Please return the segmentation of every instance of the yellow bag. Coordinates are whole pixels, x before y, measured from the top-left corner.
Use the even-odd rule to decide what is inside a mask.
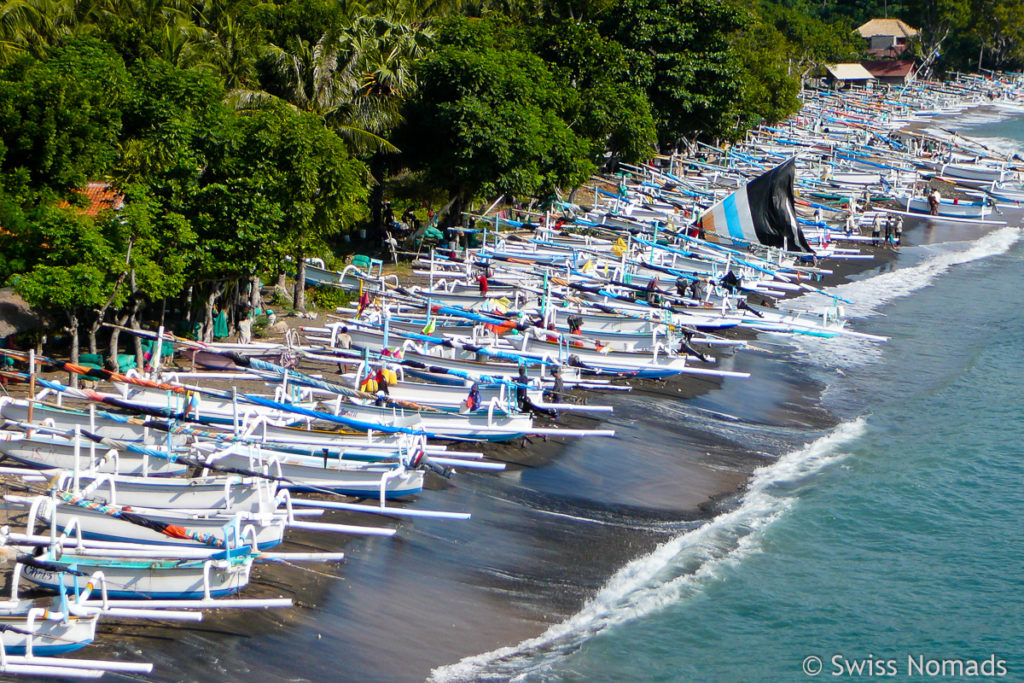
[[[627,249],[627,243],[620,237],[614,244],[612,247],[612,252],[616,257],[621,258],[625,253]]]
[[[368,393],[376,393],[378,390],[378,383],[373,377],[369,377],[364,380],[360,387],[361,391]]]

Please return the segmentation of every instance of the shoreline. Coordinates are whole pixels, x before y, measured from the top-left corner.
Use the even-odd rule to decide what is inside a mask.
[[[176,624],[126,624],[104,619],[93,653],[130,660],[142,653],[156,665],[150,681],[201,680],[226,659],[234,663],[216,672],[224,680],[241,680],[257,672],[263,680],[319,680],[336,674],[330,657],[312,656],[299,668],[270,654],[275,651],[332,652],[351,664],[359,680],[420,681],[436,667],[532,638],[573,614],[623,565],[648,553],[669,538],[728,511],[746,489],[754,470],[775,460],[772,455],[752,452],[697,428],[677,432],[672,424],[654,425],[649,409],[705,401],[713,412],[719,399],[728,407],[728,393],[748,391],[742,384],[763,380],[780,395],[757,420],[765,424],[796,423],[812,429],[827,429],[837,422],[820,404],[822,385],[769,377],[761,370],[749,380],[725,380],[681,376],[664,381],[633,381],[631,393],[593,395],[593,401],[615,404],[615,413],[601,419],[563,413],[561,425],[594,427],[607,421],[619,432],[617,438],[581,442],[569,439],[531,439],[529,444],[470,444],[465,447],[510,464],[507,473],[461,473],[450,483],[431,474],[416,506],[471,511],[474,518],[465,522],[375,521],[399,527],[399,535],[389,540],[291,533],[282,550],[344,550],[347,559],[340,564],[300,566],[256,565],[244,597],[292,597],[296,606],[288,610],[207,612],[202,623],[184,633]],[[604,481],[625,476],[611,471],[607,478],[588,470],[593,460],[614,465],[623,449],[637,450],[643,439],[654,446],[640,456],[670,472],[652,481]],[[817,285],[825,288],[889,265],[899,253],[870,247],[876,259],[836,261]],[[353,513],[327,512],[323,521],[373,525],[374,520]],[[742,358],[776,372],[781,364],[766,354],[745,350]],[[564,492],[565,480],[576,478],[589,484],[571,495]],[[661,443],[681,442],[680,453],[662,453]],[[202,654],[209,649],[231,653],[211,661]],[[450,549],[461,566],[446,561],[442,554]],[[489,549],[487,539],[498,539]]]
[[[246,597],[293,597],[293,609],[211,613],[186,635],[174,625],[129,626],[106,620],[100,629],[107,635],[92,646],[97,655],[130,658],[141,651],[156,664],[151,681],[199,680],[215,671],[224,680],[243,680],[255,673],[263,680],[325,680],[338,677],[337,660],[343,663],[346,678],[374,681],[422,681],[437,667],[533,638],[572,615],[623,566],[669,539],[731,509],[747,487],[753,472],[779,455],[755,452],[695,428],[666,436],[682,444],[679,453],[640,453],[639,458],[660,458],[653,467],[673,468],[667,476],[633,483],[611,471],[607,482],[589,468],[616,461],[642,437],[658,446],[651,407],[669,408],[680,398],[716,409],[718,399],[728,406],[730,393],[754,391],[740,380],[722,381],[683,377],[661,382],[637,382],[629,394],[600,396],[599,401],[617,403],[609,419],[621,435],[598,443],[536,438],[524,448],[518,444],[485,445],[485,453],[512,465],[506,473],[461,473],[450,484],[431,475],[417,506],[471,511],[474,519],[464,522],[401,521],[395,539],[330,538],[306,532],[291,535],[283,549],[342,550],[348,555],[341,565],[257,566]],[[821,406],[822,385],[802,378],[767,376],[762,380],[779,393],[769,407],[754,409],[759,423],[795,424],[811,430],[826,430],[839,421]],[[876,259],[840,261],[816,285],[828,287],[889,266],[899,253],[875,248]],[[768,354],[744,350],[744,361],[781,371],[780,364]],[[373,523],[359,515],[330,512],[323,521]],[[591,486],[568,495],[563,484],[578,478]],[[566,415],[561,422],[595,424],[592,418]],[[273,653],[303,653],[301,665]],[[203,656],[208,650],[225,652],[212,661]]]
[[[712,380],[687,377],[634,383],[628,395],[595,395],[597,401],[615,403],[616,410],[608,420],[622,436],[590,442],[544,439],[527,444],[467,445],[513,466],[503,474],[462,473],[451,484],[431,475],[417,506],[470,511],[475,517],[468,522],[380,521],[400,528],[394,540],[328,537],[307,532],[291,533],[284,550],[344,550],[348,556],[341,565],[257,566],[243,597],[292,597],[296,606],[289,610],[208,612],[199,626],[185,630],[173,624],[124,624],[105,619],[91,653],[121,659],[151,658],[156,668],[148,680],[204,680],[215,674],[223,680],[331,680],[339,677],[373,681],[422,681],[435,668],[537,636],[579,610],[620,568],[671,538],[732,509],[759,467],[772,463],[779,453],[758,452],[698,428],[679,434],[669,428],[673,419],[656,413],[681,398],[711,412],[734,401],[729,396],[755,394],[755,380]],[[778,394],[743,417],[759,423],[825,430],[839,422],[822,404],[823,385],[790,372],[767,353],[742,351],[743,361],[768,370],[755,379]],[[893,266],[899,252],[861,245],[876,258],[828,262],[834,272],[813,283],[820,287],[834,286]],[[669,474],[634,483],[622,471],[597,476],[587,461],[611,464],[628,448],[632,459],[659,458],[655,467],[672,468]],[[368,524],[374,521],[352,514],[328,512],[323,521]],[[651,444],[680,443],[679,453],[642,452],[644,438]],[[562,424],[602,425],[606,420],[565,415]],[[563,484],[578,481],[586,485],[566,493]]]

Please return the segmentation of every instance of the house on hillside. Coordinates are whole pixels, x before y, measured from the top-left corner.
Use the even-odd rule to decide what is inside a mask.
[[[826,70],[828,74],[828,80],[833,87],[841,88],[850,85],[859,85],[864,86],[874,82],[875,77],[869,72],[859,63],[843,63],[839,64],[826,65]]]
[[[897,85],[902,86],[914,80],[914,62],[910,60],[877,60],[861,62],[862,66],[875,77],[876,81],[882,84]]]
[[[908,48],[911,40],[919,35],[919,31],[909,26],[900,19],[873,19],[860,26],[857,31],[868,43],[868,53],[880,59],[889,58],[897,58]]]

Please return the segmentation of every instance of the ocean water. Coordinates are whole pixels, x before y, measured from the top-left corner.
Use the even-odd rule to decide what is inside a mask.
[[[970,229],[956,239],[935,242],[917,228],[892,269],[866,273],[835,292],[856,302],[848,308],[855,329],[891,338],[882,345],[850,339],[800,341],[772,340],[772,363],[823,382],[822,403],[839,421],[829,429],[719,425],[718,429],[747,429],[751,449],[760,449],[784,428],[793,444],[756,472],[747,490],[721,516],[677,534],[618,570],[581,610],[534,639],[434,669],[434,680],[606,681],[768,681],[822,678],[972,679],[991,673],[1007,680],[1024,680],[1024,369],[1024,241],[1017,227]],[[999,145],[1024,144],[1024,118],[989,120],[976,114],[956,129]]]

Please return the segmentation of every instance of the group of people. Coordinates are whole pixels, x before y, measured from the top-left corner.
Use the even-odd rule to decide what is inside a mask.
[[[517,406],[520,411],[546,415],[557,420],[558,414],[556,410],[539,407],[530,399],[528,393],[530,382],[525,365],[520,365],[515,382],[515,393]],[[561,402],[565,394],[564,384],[558,367],[553,367],[550,371],[553,382],[552,387],[544,392],[544,397],[556,403]],[[472,412],[481,407],[481,396],[479,383],[473,381],[468,394],[461,404],[459,412],[464,414]]]
[[[396,219],[394,208],[390,200],[385,200],[382,212],[382,220],[386,231],[395,233],[403,237],[420,229],[422,222],[416,213],[414,207],[410,205],[403,213],[400,221]],[[428,222],[433,223],[435,214],[433,209],[424,202],[424,208],[427,210]]]
[[[682,276],[678,277],[675,282],[676,294],[681,297],[690,298],[702,303],[708,294],[712,283],[710,278],[704,277],[694,271],[690,277]],[[659,306],[665,303],[665,296],[660,287],[657,277],[651,279],[642,291],[638,292],[637,299],[647,302],[653,306]],[[736,292],[741,289],[741,281],[730,271],[719,281],[722,286],[731,291]],[[573,322],[570,321],[570,329]]]
[[[898,215],[889,214],[883,219],[880,213],[875,216],[872,226],[872,246],[886,246],[894,249],[900,246],[902,238],[903,228],[903,217]],[[884,241],[882,241],[882,235],[884,229]]]
[[[708,292],[708,286],[698,273],[694,272],[690,278],[682,276],[677,279],[675,284],[677,293],[680,296],[690,298],[699,302],[703,302]]]

